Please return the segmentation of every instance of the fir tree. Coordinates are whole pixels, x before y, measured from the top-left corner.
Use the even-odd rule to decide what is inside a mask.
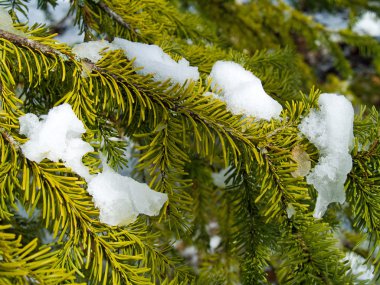
[[[360,75],[353,59],[344,55],[345,48],[358,49],[371,63],[371,70],[377,74],[380,44],[374,37],[359,35],[350,27],[334,32],[306,14],[315,11],[348,11],[353,24],[362,11],[371,10],[380,15],[380,9],[370,1],[317,1],[293,1],[293,6],[282,1],[167,0],[71,0],[67,19],[49,26],[25,24],[20,18],[27,15],[28,0],[0,0],[0,284],[370,284],[375,284],[380,272],[380,121],[377,109],[357,105],[353,128],[354,137],[350,151],[352,167],[344,181],[345,204],[331,203],[322,218],[314,218],[313,213],[319,195],[308,178],[308,172],[321,162],[324,153],[313,140],[299,132],[305,118],[322,110],[320,91],[313,87],[321,79],[319,67],[310,63],[310,54],[329,50],[339,82]],[[68,105],[73,109],[73,122],[82,122],[85,129],[69,136],[88,150],[81,161],[72,162],[67,154],[54,159],[42,152],[41,160],[31,159],[26,147],[34,138],[29,126],[35,115],[40,116],[39,128],[49,120],[52,107]],[[128,182],[117,173],[130,176],[144,184],[130,183],[140,191],[148,187],[161,197],[167,197],[157,216],[140,214],[134,222],[108,222],[95,192],[105,196],[112,195],[96,183],[102,175]],[[215,64],[224,60],[239,73],[254,74],[263,81],[264,91],[282,105],[281,114],[267,119],[236,112],[228,100],[229,93],[242,94],[245,89],[222,88],[223,82],[217,80]],[[149,52],[142,58],[130,55],[134,43],[150,44],[168,62],[173,61],[187,71],[196,66],[200,77],[192,75],[182,80],[182,73],[159,78],[161,65],[152,72],[145,72],[143,68],[152,68]],[[363,281],[351,267],[344,254],[360,255],[373,272],[373,280]],[[79,49],[53,38],[72,25],[78,27],[86,44]],[[51,9],[59,1],[39,0],[37,7],[53,20]],[[116,216],[136,211],[126,204]],[[351,89],[354,102],[368,103]],[[247,74],[250,86],[257,86],[258,78]],[[331,35],[340,36],[340,42],[332,40]],[[124,51],[120,43],[129,43]],[[138,45],[137,50],[148,46]]]

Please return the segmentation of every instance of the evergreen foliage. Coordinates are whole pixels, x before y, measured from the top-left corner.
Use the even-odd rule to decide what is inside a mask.
[[[152,75],[141,75],[120,50],[102,52],[102,59],[95,63],[75,56],[71,47],[54,39],[55,35],[48,26],[22,24],[16,16],[27,12],[27,0],[0,0],[0,6],[12,15],[18,34],[0,29],[0,284],[325,284],[374,284],[380,280],[380,118],[377,109],[361,107],[354,121],[355,146],[352,151],[353,167],[346,180],[346,205],[333,204],[321,220],[312,217],[317,194],[304,177],[295,177],[294,172],[298,166],[293,154],[295,148],[306,151],[313,166],[318,162],[318,151],[297,129],[301,121],[317,104],[320,91],[311,86],[317,81],[318,70],[308,62],[300,47],[318,51],[317,41],[330,53],[341,78],[357,75],[357,71],[344,53],[343,45],[354,47],[371,59],[375,70],[380,59],[379,44],[376,39],[355,34],[352,30],[331,31],[302,12],[307,1],[297,1],[293,7],[281,1],[250,1],[242,5],[234,1],[172,0],[70,0],[70,11],[86,40],[121,38],[160,46],[176,60],[185,58],[200,70],[201,80],[183,85],[154,81]],[[168,194],[168,200],[157,217],[140,216],[136,222],[126,226],[110,226],[99,222],[99,213],[86,189],[86,181],[64,165],[44,159],[40,164],[26,159],[19,146],[28,140],[19,133],[19,117],[28,112],[42,115],[61,103],[69,103],[86,128],[83,138],[96,149],[82,160],[94,175],[102,170],[101,155],[114,170],[123,171],[131,161],[138,161],[131,174],[157,191]],[[267,121],[231,114],[224,103],[208,93],[213,91],[208,76],[216,60],[234,60],[263,80],[264,90],[284,106],[281,118]],[[362,281],[343,258],[345,251],[360,254],[374,269],[374,281]],[[309,9],[336,11],[347,5],[352,13],[372,8],[380,15],[379,7],[371,7],[373,1],[340,1],[338,6],[329,1],[322,1]],[[226,169],[226,188],[213,184],[212,173]],[[55,0],[38,0],[41,11],[57,4]],[[331,40],[331,34],[340,35],[343,44]],[[125,158],[126,146],[132,147],[132,157]],[[217,235],[222,240],[214,247],[209,245]],[[190,247],[196,252],[190,261],[186,252]],[[295,210],[295,215],[288,215],[289,207]]]

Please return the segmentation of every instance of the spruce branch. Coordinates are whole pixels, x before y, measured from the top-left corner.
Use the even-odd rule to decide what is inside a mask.
[[[305,177],[292,177],[297,164],[291,150],[300,145],[316,162],[318,153],[307,140],[298,135],[298,123],[316,104],[317,91],[312,90],[308,100],[305,94],[298,95],[300,102],[289,101],[298,90],[296,71],[299,67],[296,52],[272,52],[273,43],[292,41],[295,34],[304,35],[311,44],[317,39],[336,54],[342,69],[348,68],[337,43],[328,43],[329,31],[313,23],[309,18],[291,11],[292,18],[278,30],[272,19],[283,13],[281,3],[274,10],[271,3],[257,1],[240,7],[235,3],[210,2],[206,5],[221,4],[232,15],[222,15],[232,20],[236,11],[238,25],[247,26],[248,33],[255,34],[254,50],[247,51],[251,56],[217,45],[205,46],[206,38],[198,22],[178,12],[169,2],[162,0],[122,1],[71,1],[73,11],[77,12],[77,23],[82,23],[87,31],[109,39],[118,37],[158,44],[175,60],[188,59],[193,67],[198,66],[202,80],[178,85],[173,81],[155,82],[152,75],[142,76],[132,60],[126,58],[122,50],[102,51],[100,60],[96,62],[76,57],[69,47],[58,43],[49,36],[34,36],[42,34],[32,30],[24,37],[0,30],[1,55],[0,66],[0,149],[0,217],[9,220],[8,208],[17,199],[22,200],[28,210],[40,209],[45,227],[57,238],[55,269],[65,268],[87,283],[189,284],[197,274],[201,284],[242,282],[249,285],[268,280],[265,270],[268,264],[275,269],[280,283],[304,283],[312,280],[316,284],[335,283],[350,284],[353,278],[347,266],[341,263],[342,252],[336,248],[336,240],[330,235],[338,220],[331,208],[323,221],[311,218],[309,209],[313,204],[311,186],[307,186]],[[136,173],[155,190],[168,193],[169,201],[158,218],[140,217],[137,222],[126,227],[109,227],[97,221],[99,213],[85,189],[87,184],[63,164],[44,161],[38,164],[26,159],[17,144],[26,141],[18,133],[18,119],[24,112],[45,113],[49,108],[63,102],[69,102],[77,115],[89,130],[83,137],[106,154],[113,167],[125,163],[124,152],[125,143],[119,143],[120,138],[127,135],[135,142],[134,153],[139,161]],[[374,122],[356,122],[355,128],[362,148],[353,150],[354,167],[347,181],[347,198],[353,213],[355,230],[368,232],[376,241],[369,246],[374,256],[370,261],[379,267],[378,188],[379,134]],[[234,60],[256,73],[264,83],[264,89],[286,106],[280,120],[263,121],[231,113],[226,103],[206,94],[214,92],[206,80],[216,60]],[[200,261],[194,272],[181,266],[178,251],[168,245],[174,239],[194,242]],[[220,244],[212,250],[208,237],[200,242],[202,235],[208,235],[206,228],[217,217],[220,229]],[[212,183],[210,173],[224,166],[229,168],[228,180],[233,184],[225,189]],[[271,13],[268,22],[252,21],[244,7],[265,7],[261,14]],[[373,42],[358,42],[354,35],[347,34],[366,54],[376,53],[377,49]],[[100,162],[93,153],[82,159],[97,173]],[[287,212],[288,205],[295,206],[295,215]],[[263,44],[268,43],[268,50],[256,50]],[[194,45],[185,42],[195,38]],[[269,41],[267,34],[276,34]]]
[[[22,244],[21,236],[16,238],[16,235],[8,232],[11,228],[11,225],[0,225],[0,251],[2,257],[0,263],[1,272],[0,273],[0,284],[12,284],[16,285],[29,284],[34,284],[36,283],[49,285],[58,284],[62,282],[70,282],[70,284],[80,284],[75,282],[74,283],[75,277],[73,272],[68,272],[62,268],[54,268],[54,263],[57,259],[56,252],[51,251],[50,247],[38,248],[38,240],[36,239],[25,245]]]
[[[46,54],[53,54],[59,56],[73,56],[68,53],[64,53],[47,45],[41,43],[37,41],[29,39],[29,38],[17,35],[0,29],[0,37],[9,41],[19,46],[22,46],[31,48],[31,49],[39,51]]]
[[[122,26],[127,29],[134,32],[134,33],[138,33],[137,32],[136,30],[131,28],[130,24],[124,21],[124,19],[110,8],[104,1],[92,1],[94,2],[102,8],[111,18],[117,22]]]

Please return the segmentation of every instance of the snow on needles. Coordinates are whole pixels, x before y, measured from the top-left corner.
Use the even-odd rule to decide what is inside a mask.
[[[190,66],[188,61],[184,58],[176,62],[158,46],[134,42],[119,38],[114,38],[113,44],[122,49],[131,61],[135,57],[134,66],[137,67],[144,67],[136,72],[145,75],[150,74],[154,74],[154,79],[158,81],[163,81],[170,79],[180,84],[184,84],[186,80],[192,80],[197,81],[199,77],[198,67],[194,67]]]
[[[29,139],[21,148],[25,156],[29,159],[38,163],[47,158],[55,162],[62,160],[66,166],[71,168],[75,172],[86,179],[89,179],[90,175],[88,170],[82,162],[82,156],[93,150],[92,146],[81,139],[82,134],[86,132],[83,124],[76,116],[69,104],[63,104],[50,110],[47,116],[41,116],[41,121],[35,114],[29,113],[19,118],[20,126],[20,133],[26,135]]]
[[[216,86],[223,89],[222,91],[220,99],[226,102],[227,108],[234,114],[243,114],[249,116],[253,116],[259,119],[264,119],[269,121],[272,118],[278,118],[282,110],[282,106],[275,100],[268,95],[264,90],[260,79],[237,63],[229,61],[217,61],[214,65],[210,74],[212,80],[212,88]]]
[[[100,40],[98,41],[91,41],[78,44],[74,45],[72,51],[76,55],[81,58],[86,58],[95,63],[101,59],[103,55],[99,55],[102,50],[107,51],[115,50],[116,48],[107,41],[105,40]]]
[[[353,143],[353,127],[354,111],[352,105],[344,96],[335,94],[325,94],[320,94],[319,103],[320,110],[311,110],[310,114],[302,120],[299,129],[320,151],[320,158],[318,163],[307,177],[307,182],[313,185],[318,192],[318,196],[314,213],[314,217],[321,218],[324,214],[329,204],[333,202],[345,203],[345,198],[344,183],[348,174],[352,167],[352,159],[349,153]]]
[[[186,81],[191,80],[197,81],[199,77],[198,67],[190,66],[188,61],[183,58],[177,62],[162,50],[159,46],[129,41],[121,38],[115,38],[112,43],[105,41],[92,41],[75,45],[73,49],[74,53],[81,58],[87,58],[94,62],[96,62],[101,59],[100,51],[106,48],[109,50],[114,50],[119,49],[123,50],[126,56],[130,60],[134,60],[133,65],[136,68],[141,68],[136,71],[138,74],[145,75],[152,74],[155,81],[165,81],[170,79],[175,83],[184,84]]]
[[[151,190],[146,184],[140,183],[129,177],[122,176],[110,169],[105,164],[103,172],[95,175],[90,175],[88,168],[82,163],[82,157],[88,152],[94,151],[92,146],[81,139],[82,134],[86,131],[84,125],[76,116],[69,104],[65,104],[52,108],[47,115],[38,118],[35,114],[29,113],[19,118],[20,126],[20,133],[25,135],[30,139],[20,147],[27,158],[38,163],[47,158],[55,162],[62,160],[65,165],[84,178],[88,183],[88,191],[93,197],[94,203],[100,210],[100,221],[113,226],[120,225],[126,225],[136,220],[138,214],[157,215],[163,205],[167,200],[167,195]]]
[[[354,26],[352,30],[356,32],[360,35],[367,35],[375,37],[379,37],[380,35],[380,20],[374,12],[367,11],[369,12],[365,12]]]
[[[88,192],[93,196],[95,204],[100,210],[100,220],[105,223],[112,225],[128,224],[136,220],[137,216],[141,213],[149,216],[158,215],[162,206],[167,200],[167,195],[162,193],[156,192],[150,189],[147,184],[138,182],[131,178],[126,176],[122,176],[111,169],[109,168],[103,170],[103,172],[94,177],[88,184]]]

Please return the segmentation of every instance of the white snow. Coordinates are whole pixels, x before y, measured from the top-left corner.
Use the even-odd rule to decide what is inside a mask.
[[[215,233],[213,232],[217,232],[219,228],[219,224],[215,221],[211,221],[207,226],[206,224],[206,231],[211,235],[212,235]]]
[[[103,222],[113,226],[124,225],[134,222],[139,214],[154,215],[158,215],[161,208],[167,200],[167,195],[163,193],[157,192],[150,189],[147,184],[138,182],[131,178],[126,176],[122,176],[108,168],[103,170],[103,172],[95,176],[88,184],[88,192],[92,195],[96,207],[100,208],[100,220]]]
[[[220,236],[216,235],[210,238],[210,248],[211,252],[214,252],[216,248],[220,245],[221,241],[222,240]]]
[[[311,110],[310,114],[302,120],[299,129],[320,151],[320,158],[318,163],[307,177],[307,182],[315,187],[318,193],[317,201],[314,213],[314,217],[319,218],[323,216],[329,204],[333,202],[345,203],[345,198],[344,183],[348,174],[352,167],[352,159],[349,153],[352,147],[353,141],[353,125],[354,111],[352,105],[344,96],[335,94],[325,94],[320,95],[319,102],[320,110]]]
[[[82,157],[88,152],[93,151],[92,146],[81,139],[82,134],[86,131],[84,125],[76,116],[69,104],[62,104],[62,105],[52,108],[47,115],[38,117],[34,114],[30,113],[19,118],[20,126],[20,134],[23,134],[30,139],[20,147],[27,158],[38,163],[47,158],[55,162],[62,160],[66,166],[71,168],[75,172],[87,181],[87,190],[93,197],[94,203],[100,210],[100,221],[115,226],[127,225],[135,220],[139,214],[153,215],[157,215],[163,205],[167,200],[167,195],[151,190],[146,184],[140,183],[129,177],[120,175],[112,170],[105,163],[101,174],[91,175],[88,169],[82,162]]]
[[[372,265],[370,266],[365,265],[365,259],[359,255],[353,252],[347,252],[345,257],[344,260],[348,260],[352,270],[352,273],[359,276],[358,280],[363,280],[372,281],[374,277],[374,268]]]
[[[222,91],[220,99],[226,102],[227,107],[233,114],[243,114],[247,116],[252,116],[261,119],[269,120],[273,118],[278,118],[282,110],[282,106],[275,100],[268,95],[264,90],[260,79],[237,63],[228,61],[217,61],[214,65],[210,74],[213,88],[217,87],[222,88]]]
[[[230,169],[228,166],[227,168],[223,169],[218,172],[214,172],[211,174],[213,181],[214,185],[218,187],[223,189],[231,185],[231,181],[227,184],[225,183],[226,177],[227,179],[226,175]]]
[[[129,60],[133,60],[133,66],[139,69],[135,72],[142,75],[152,74],[155,81],[165,81],[169,79],[176,83],[183,84],[187,81],[192,80],[197,81],[199,78],[199,73],[197,67],[190,66],[188,61],[184,58],[181,59],[177,62],[162,50],[159,46],[129,41],[121,38],[115,38],[112,44],[105,40],[99,41],[91,41],[84,43],[78,44],[73,47],[73,51],[79,58],[86,58],[96,63],[97,61],[101,59],[100,51],[104,49],[113,50],[121,49]]]
[[[13,22],[11,17],[6,10],[0,7],[0,29],[1,29],[7,32],[15,34],[21,36],[26,36],[26,34],[21,31],[17,30],[13,25]]]
[[[75,172],[86,179],[90,177],[89,171],[84,165],[82,161],[82,156],[88,152],[93,151],[92,146],[81,139],[82,134],[86,132],[83,124],[76,116],[69,104],[62,104],[62,105],[52,108],[47,115],[39,118],[35,115],[31,113],[25,115],[19,118],[20,126],[20,133],[26,135],[29,139],[21,148],[25,156],[29,159],[38,163],[47,158],[55,162],[62,160],[66,166],[71,168]]]
[[[189,259],[192,265],[195,266],[198,264],[198,249],[194,246],[189,246],[184,248],[181,253],[183,257]]]
[[[108,41],[104,40],[101,40],[97,41],[91,41],[78,44],[74,45],[72,51],[75,55],[81,58],[86,58],[95,63],[99,61],[102,57],[103,56],[99,54],[102,50],[107,51],[118,49],[113,45],[111,45]]]
[[[374,12],[369,11],[364,13],[355,25],[354,24],[353,31],[354,31],[361,35],[367,35],[375,37],[379,37],[380,35],[380,20]]]
[[[112,44],[123,50],[125,54],[130,60],[134,59],[134,68],[143,67],[136,72],[143,75],[152,74],[155,81],[165,81],[169,79],[176,83],[183,84],[189,80],[197,81],[199,78],[199,73],[197,67],[190,66],[188,61],[184,58],[176,62],[158,46],[154,45],[150,45],[142,43],[134,42],[119,38],[115,38]]]

